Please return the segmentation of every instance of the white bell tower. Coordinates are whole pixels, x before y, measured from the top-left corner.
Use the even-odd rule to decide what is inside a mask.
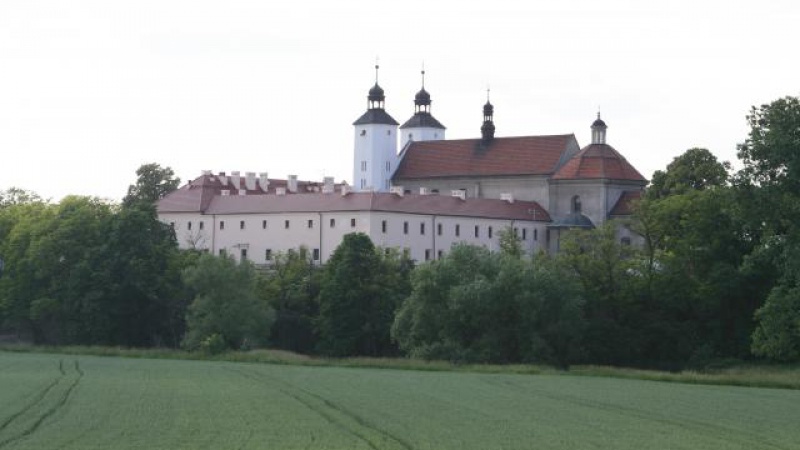
[[[415,112],[413,116],[400,127],[401,139],[401,149],[405,147],[410,141],[420,141],[441,140],[445,139],[445,132],[446,128],[437,120],[431,115],[431,96],[425,89],[425,69],[421,70],[422,80],[422,88],[415,96]]]
[[[398,124],[384,109],[385,97],[383,89],[378,85],[378,72],[379,66],[375,64],[376,78],[375,85],[369,90],[368,99],[368,109],[361,117],[354,122],[354,151],[353,186],[356,191],[371,191],[384,192],[389,191],[391,176],[395,169],[398,162],[397,151],[397,132]]]

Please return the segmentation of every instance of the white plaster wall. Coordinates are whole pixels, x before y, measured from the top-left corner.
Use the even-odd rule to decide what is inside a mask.
[[[368,190],[370,189],[381,192],[388,191],[389,178],[397,166],[397,126],[382,124],[367,124],[365,125],[355,125],[354,130],[354,141],[353,186],[356,191]],[[362,160],[367,162],[366,170],[362,170]],[[365,180],[365,185],[362,189],[361,179]],[[386,166],[387,162],[389,166],[388,171]]]
[[[419,127],[417,128],[406,128],[399,131],[401,140],[401,144],[400,148],[404,148],[410,140],[417,141],[422,141],[441,140],[445,139],[445,131],[447,130],[427,127]]]
[[[563,181],[551,184],[550,189],[550,216],[554,220],[564,217],[572,212],[572,201],[575,195],[580,196],[582,214],[586,216],[592,221],[595,226],[600,226],[605,222],[608,210],[606,205],[608,204],[607,193],[606,187],[602,181],[598,180],[590,180],[586,181]]]

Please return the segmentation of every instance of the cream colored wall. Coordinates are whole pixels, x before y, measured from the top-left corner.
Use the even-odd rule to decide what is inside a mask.
[[[529,201],[534,201],[540,204],[544,209],[549,209],[548,181],[545,177],[528,176],[524,177],[483,177],[416,180],[396,180],[394,184],[414,193],[418,193],[421,186],[430,190],[439,189],[439,195],[451,195],[451,190],[466,189],[468,198],[480,198],[499,199],[501,193],[512,193],[515,199]]]

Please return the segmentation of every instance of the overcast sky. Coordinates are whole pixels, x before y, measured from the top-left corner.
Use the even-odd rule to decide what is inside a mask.
[[[203,170],[268,172],[274,178],[296,173],[302,179],[320,180],[325,175],[352,182],[353,121],[366,110],[366,94],[373,83],[375,57],[380,56],[380,83],[386,92],[386,110],[401,124],[413,114],[413,97],[420,87],[420,69],[424,60],[434,116],[447,127],[447,138],[479,137],[486,86],[490,84],[497,136],[575,133],[581,146],[589,144],[589,127],[599,107],[609,128],[608,141],[648,178],[689,147],[707,147],[722,160],[735,161],[736,145],[747,136],[746,115],[750,107],[800,92],[800,1],[770,1],[463,1],[215,1],[1,0],[0,5],[0,189],[23,186],[55,201],[70,193],[120,200],[141,164],[153,162],[172,167],[184,182],[194,178]]]

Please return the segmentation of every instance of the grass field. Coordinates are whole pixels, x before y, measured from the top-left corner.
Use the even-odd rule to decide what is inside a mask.
[[[800,391],[686,384],[612,378],[559,375],[528,375],[280,365],[0,352],[0,449],[518,449],[800,449]]]

